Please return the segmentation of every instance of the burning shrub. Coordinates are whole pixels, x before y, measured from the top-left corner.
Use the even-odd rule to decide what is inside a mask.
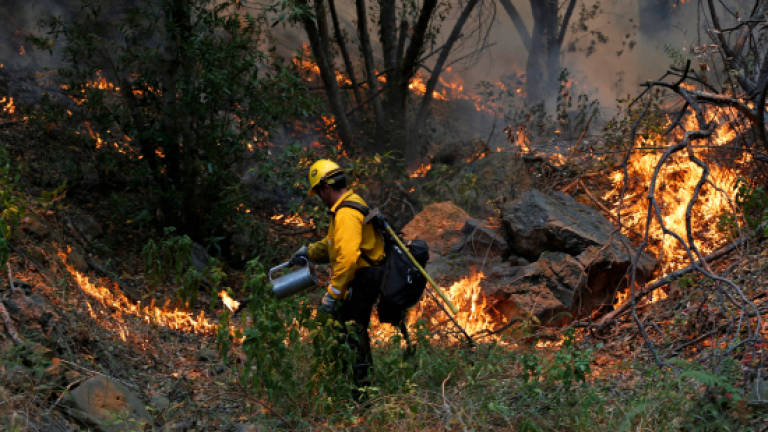
[[[95,5],[86,4],[71,23],[55,19],[49,22],[53,35],[64,41],[64,66],[59,72],[61,88],[70,99],[71,108],[58,120],[70,126],[85,138],[86,150],[94,154],[103,185],[114,185],[111,179],[121,177],[144,196],[143,202],[162,226],[173,225],[199,239],[225,234],[243,197],[234,166],[252,150],[254,137],[268,129],[280,119],[309,110],[311,100],[302,83],[287,66],[277,62],[268,67],[266,55],[258,49],[263,36],[262,21],[240,13],[239,1],[213,2],[209,0],[196,0],[188,2],[137,2],[135,6],[117,7],[118,2]]]

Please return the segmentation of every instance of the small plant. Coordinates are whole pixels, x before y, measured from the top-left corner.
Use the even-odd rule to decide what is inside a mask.
[[[575,333],[573,328],[568,328],[563,333],[563,343],[560,350],[556,353],[553,362],[548,368],[547,373],[550,378],[562,383],[566,390],[570,390],[571,386],[575,383],[584,383],[587,377],[591,372],[590,364],[592,357],[593,349],[579,350],[575,345]]]
[[[736,191],[735,202],[742,211],[747,226],[753,230],[768,220],[768,194],[763,186],[753,186],[743,177],[739,177],[734,187]],[[763,232],[768,233],[768,227],[766,227]]]
[[[194,243],[188,235],[173,235],[175,227],[165,227],[164,232],[164,238],[158,243],[151,239],[147,242],[142,251],[148,280],[156,286],[166,282],[179,286],[177,294],[182,301],[191,304],[196,302],[199,290],[204,283],[209,286],[212,298],[215,298],[218,289],[226,275],[223,271],[221,264],[218,260],[211,258],[204,268],[199,269],[193,265],[192,254]]]
[[[14,228],[22,218],[24,213],[24,205],[17,190],[17,186],[19,175],[14,166],[13,162],[5,149],[0,146],[0,266],[4,267],[10,255],[10,243]]]
[[[272,293],[264,265],[258,257],[248,262],[246,267],[244,287],[249,294],[248,309],[251,322],[244,332],[245,339],[242,346],[247,359],[242,379],[254,389],[266,392],[271,400],[278,401],[290,395],[306,383],[301,381],[297,373],[296,362],[302,360],[295,350],[302,345],[298,331],[309,319],[311,310],[299,296],[290,299],[278,300]]]

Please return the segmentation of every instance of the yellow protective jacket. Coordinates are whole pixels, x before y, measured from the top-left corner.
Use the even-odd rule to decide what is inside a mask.
[[[331,216],[327,236],[320,241],[309,244],[309,259],[315,262],[328,262],[331,266],[332,274],[328,292],[336,299],[341,299],[346,296],[349,283],[353,278],[358,268],[369,266],[368,262],[361,256],[362,252],[374,262],[379,262],[385,257],[384,240],[371,224],[364,224],[364,215],[356,209],[345,207],[337,209],[342,201],[353,201],[367,206],[364,200],[351,189],[341,196],[337,202],[330,209]]]

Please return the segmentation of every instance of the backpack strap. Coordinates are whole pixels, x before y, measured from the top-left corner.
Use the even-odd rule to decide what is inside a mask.
[[[351,208],[361,212],[365,219],[371,212],[370,208],[358,202],[349,200],[345,200],[340,203],[336,208],[336,212],[342,208]],[[360,256],[371,266],[378,265],[371,258],[361,251]],[[329,212],[333,218],[335,216],[335,212]]]

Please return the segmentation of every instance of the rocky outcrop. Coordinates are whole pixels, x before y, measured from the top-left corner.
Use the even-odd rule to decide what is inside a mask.
[[[533,189],[527,191],[517,200],[502,209],[502,225],[507,242],[512,252],[531,260],[536,260],[543,251],[562,251],[576,256],[590,246],[603,245],[609,243],[611,235],[616,229],[609,221],[596,210],[579,203],[569,196],[561,193],[546,194]]]
[[[536,190],[528,190],[518,199],[502,208],[501,228],[494,228],[490,223],[469,218],[465,212],[451,203],[431,204],[402,230],[410,237],[427,240],[433,252],[427,269],[436,280],[453,281],[459,275],[465,275],[473,265],[486,274],[481,286],[494,301],[488,303],[509,318],[516,316],[534,316],[545,323],[561,317],[583,316],[601,308],[610,308],[614,302],[617,290],[625,288],[627,283],[626,275],[636,257],[636,278],[639,284],[651,278],[657,261],[645,254],[639,254],[626,237],[598,211],[577,202],[571,197],[561,193],[546,194]]]
[[[500,300],[515,302],[515,311],[534,315],[543,321],[551,319],[561,312],[568,312],[573,315],[583,315],[600,308],[612,306],[617,289],[626,288],[626,275],[637,252],[626,237],[620,233],[605,217],[596,210],[577,202],[571,197],[561,193],[545,194],[536,190],[529,190],[514,202],[504,207],[502,214],[502,225],[510,252],[536,261],[520,269],[511,268],[509,272],[515,275],[509,284],[493,292]],[[636,277],[639,283],[649,280],[657,262],[645,254],[639,254]],[[557,301],[542,301],[546,297],[540,293],[547,289]]]

